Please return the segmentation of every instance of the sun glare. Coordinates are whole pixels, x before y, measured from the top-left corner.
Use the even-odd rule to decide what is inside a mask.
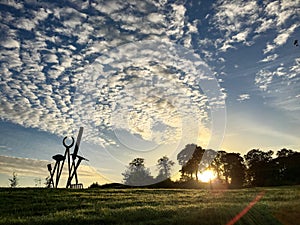
[[[198,177],[200,181],[205,182],[210,182],[208,181],[215,179],[216,177],[216,173],[215,175],[214,171],[210,170],[206,170],[201,173],[199,173]]]

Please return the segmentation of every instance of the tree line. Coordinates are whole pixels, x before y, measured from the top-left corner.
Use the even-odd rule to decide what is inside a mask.
[[[204,149],[200,146],[193,144],[187,144],[185,148],[178,153],[177,158],[178,162],[181,167],[180,173],[181,175],[180,180],[172,183],[182,185],[199,181],[198,174],[208,169],[214,171],[216,177],[213,181],[213,185],[218,186],[223,186],[235,188],[244,187],[286,185],[291,185],[300,184],[300,152],[284,148],[280,150],[275,154],[272,150],[266,152],[259,149],[253,149],[249,151],[243,156],[239,153],[222,151],[217,151],[210,149]],[[136,158],[131,162],[123,174],[122,172],[124,184],[136,186],[142,186],[149,183],[167,182],[169,185],[171,181],[170,179],[172,167],[175,163],[166,156],[157,161],[158,174],[156,178],[152,176],[149,169],[145,167],[145,160],[142,158]]]
[[[150,185],[156,183],[164,182],[169,179],[171,175],[171,171],[172,167],[175,163],[166,156],[164,156],[158,160],[156,165],[158,170],[158,175],[155,177],[151,176],[150,169],[145,167],[144,160],[143,158],[136,158],[131,162],[130,162],[128,167],[127,168],[123,174],[122,172],[124,183],[125,185],[134,186],[141,186]]]

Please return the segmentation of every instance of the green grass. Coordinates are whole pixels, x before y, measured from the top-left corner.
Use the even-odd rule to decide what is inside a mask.
[[[232,190],[212,190],[164,189],[90,189],[86,190],[48,189],[0,189],[0,224],[28,224],[32,225],[37,224],[113,224],[179,224],[224,225],[247,206],[261,191],[265,191],[265,194],[259,202],[251,208],[249,212],[236,223],[236,225],[271,225],[282,224],[287,225],[294,224],[300,220],[300,186],[288,187],[263,188]]]

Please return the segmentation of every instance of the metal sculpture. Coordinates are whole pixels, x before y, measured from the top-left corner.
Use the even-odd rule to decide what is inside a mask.
[[[47,167],[50,174],[50,176],[48,186],[49,187],[57,188],[59,183],[60,178],[64,167],[65,161],[67,158],[68,170],[68,177],[67,181],[66,188],[82,188],[83,186],[84,185],[78,183],[78,178],[77,171],[79,166],[83,159],[84,160],[88,161],[87,159],[83,157],[78,155],[79,146],[80,144],[83,132],[83,127],[80,127],[80,129],[76,140],[76,144],[74,150],[72,154],[70,154],[70,150],[74,144],[74,139],[72,136],[72,142],[68,145],[66,141],[68,137],[64,137],[63,142],[64,148],[65,146],[65,151],[64,155],[58,154],[51,157],[55,160],[55,164],[53,170],[51,164],[48,164]],[[75,184],[72,184],[73,177],[75,177]]]

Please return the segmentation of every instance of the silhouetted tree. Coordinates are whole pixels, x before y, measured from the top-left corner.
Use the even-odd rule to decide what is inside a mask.
[[[13,177],[8,179],[10,182],[10,187],[12,188],[16,188],[18,185],[18,178],[16,173],[14,171],[12,176]]]
[[[226,152],[224,151],[218,151],[217,154],[211,164],[211,168],[216,171],[217,177],[217,178],[219,181],[222,180],[224,172],[224,164],[226,159],[225,155],[226,157]],[[228,178],[227,179],[228,181]]]
[[[99,182],[94,182],[96,183],[92,183],[88,188],[99,188],[102,186],[97,183]]]
[[[157,161],[158,175],[156,179],[159,181],[162,181],[167,179],[170,178],[171,174],[171,170],[175,163],[166,156],[164,156]]]
[[[295,151],[286,149],[287,148],[282,148],[284,149],[279,150],[276,154],[278,158],[288,157],[294,155],[292,154],[296,153]]]
[[[180,165],[182,165],[182,169],[180,171],[182,180],[187,179],[193,179],[193,173],[195,176],[196,180],[198,180],[198,175],[200,163],[204,153],[204,149],[201,147],[194,144],[189,144],[191,145],[186,145],[184,149],[177,155],[177,159]]]
[[[279,184],[299,184],[300,182],[300,153],[292,150],[288,150],[284,148],[277,152],[277,158],[274,159],[273,162],[276,167],[278,171],[277,182]]]
[[[245,168],[244,160],[240,155],[239,153],[227,153],[222,157],[224,157],[223,161],[224,165],[224,170],[223,172],[226,179],[227,184],[229,184],[233,187],[240,187],[243,185],[245,178]],[[230,179],[230,183],[229,181]]]
[[[200,153],[201,157],[197,160],[201,160],[199,162],[199,170],[202,171],[207,169],[208,168],[212,168],[211,165],[213,163],[214,159],[217,155],[217,151],[211,149],[207,149],[205,150],[200,147],[201,148]]]
[[[129,165],[124,173],[122,173],[124,182],[126,185],[135,186],[142,186],[150,184],[154,182],[154,181],[153,177],[152,177],[149,169],[145,167],[143,158],[137,158],[130,162]]]
[[[191,160],[193,164],[194,173],[197,181],[198,181],[198,176],[199,170],[203,170],[204,169],[208,166],[209,166],[205,157],[205,160],[203,160],[203,157],[206,151],[208,151],[210,150],[205,150],[201,148],[203,147],[197,146],[192,156],[192,158]]]
[[[258,149],[253,149],[248,152],[244,157],[248,168],[247,171],[247,180],[250,185],[257,186],[264,186],[274,182],[270,181],[273,179],[274,166],[272,169],[271,163],[272,159],[273,151],[264,152]]]
[[[182,180],[188,180],[193,179],[193,173],[194,175],[195,171],[198,171],[198,168],[199,166],[197,162],[194,158],[191,158],[184,166],[183,164],[181,171],[180,169]]]
[[[183,166],[184,165],[192,158],[194,152],[197,147],[197,145],[193,144],[187,144],[184,149],[183,149],[177,154],[177,158],[179,165]]]
[[[51,188],[51,181],[50,176],[48,176],[45,178],[45,182],[44,183],[46,188]]]

